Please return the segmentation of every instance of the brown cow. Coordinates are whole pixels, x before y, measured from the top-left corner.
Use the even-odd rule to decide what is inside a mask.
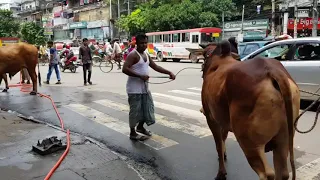
[[[20,71],[21,69],[25,68],[27,69],[33,83],[33,91],[29,94],[34,95],[38,94],[37,93],[37,83],[36,66],[38,62],[38,51],[36,47],[32,45],[25,43],[17,43],[19,44],[14,44],[2,47],[0,47],[0,74],[3,74],[0,78],[0,83],[2,79],[4,79],[6,84],[5,92],[9,89],[6,74],[7,73],[9,74],[10,78]]]
[[[208,125],[213,134],[219,159],[219,170],[216,179],[221,180],[226,179],[226,170],[225,165],[226,151],[225,142],[229,131],[233,132],[249,163],[252,168],[257,174],[261,180],[280,180],[289,179],[289,174],[287,164],[288,153],[290,152],[290,159],[293,177],[295,180],[295,169],[293,147],[294,128],[293,126],[294,120],[298,117],[300,104],[300,96],[298,87],[291,77],[279,61],[273,59],[257,58],[241,62],[234,59],[231,55],[229,42],[224,41],[220,44],[210,44],[204,48],[204,52],[205,62],[203,72],[203,76],[204,80],[202,90],[202,99],[203,111],[206,117]],[[273,151],[274,163],[275,172],[268,164],[264,152]]]

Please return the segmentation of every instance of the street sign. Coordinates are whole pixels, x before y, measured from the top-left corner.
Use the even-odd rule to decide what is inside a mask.
[[[309,9],[298,9],[298,10],[297,14],[298,12],[298,17],[301,18],[305,18],[309,17]]]

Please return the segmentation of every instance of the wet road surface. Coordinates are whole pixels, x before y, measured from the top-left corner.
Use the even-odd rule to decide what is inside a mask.
[[[128,124],[128,109],[127,98],[123,89],[117,93],[110,91],[118,88],[103,88],[98,86],[89,86],[85,87],[79,86],[68,87],[46,86],[41,87],[40,91],[53,97],[64,120],[66,129],[88,136],[106,144],[111,149],[134,159],[152,166],[162,179],[185,180],[212,180],[216,175],[218,168],[218,161],[214,142],[203,115],[199,112],[200,106],[200,89],[199,83],[186,83],[190,78],[186,75],[183,80],[181,77],[182,84],[158,88],[152,86],[153,97],[155,102],[157,124],[147,128],[154,133],[152,138],[142,143],[129,140],[128,135],[129,131]],[[320,143],[319,139],[320,131],[320,124],[311,133],[303,135],[296,133],[295,142],[295,153],[296,165],[299,169],[297,173],[300,180],[315,180],[320,179]],[[59,122],[48,99],[27,95],[16,88],[7,93],[0,93],[0,107],[16,111],[20,113],[58,126]],[[233,135],[230,133],[227,142],[228,159],[226,164],[229,180],[256,180],[257,176],[250,167]],[[305,130],[312,125],[315,113],[309,112],[300,119],[299,128]],[[272,154],[268,152],[267,156],[270,163],[272,163]],[[123,81],[119,87],[123,86]]]

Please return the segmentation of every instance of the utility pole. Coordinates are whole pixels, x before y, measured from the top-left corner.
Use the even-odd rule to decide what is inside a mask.
[[[275,0],[272,0],[272,21],[271,34],[274,38],[276,34],[275,31]]]
[[[244,11],[245,5],[243,5],[242,12],[242,16],[241,31],[239,35],[238,33],[238,42],[243,42],[244,34]]]
[[[317,11],[318,2],[317,0],[313,0],[313,6],[312,11],[313,9],[312,13],[313,11],[313,24],[312,33],[312,37],[316,37],[317,36],[318,24],[318,9]]]
[[[294,15],[295,13],[294,26],[294,38],[297,38],[297,30],[298,16],[298,0],[295,0]]]
[[[118,20],[120,17],[120,0],[118,0],[118,5],[117,3],[118,9]]]
[[[128,5],[127,3],[128,8],[127,6],[128,10],[128,15],[130,15],[130,0],[128,0]]]
[[[244,26],[244,13],[245,5],[243,5],[242,12],[242,21],[241,30],[241,34],[243,34]]]
[[[109,35],[112,40],[113,38],[113,26],[111,21],[112,17],[112,0],[109,0],[109,12],[110,10],[109,15],[110,16],[109,18],[110,22],[109,20]]]
[[[222,39],[224,39],[224,31],[225,21],[224,23],[225,16],[224,18],[225,14],[223,10],[222,15]]]

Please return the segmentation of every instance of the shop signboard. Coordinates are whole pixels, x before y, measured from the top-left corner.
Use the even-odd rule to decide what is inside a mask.
[[[300,18],[297,24],[297,29],[300,30],[305,29],[309,29],[311,30],[313,26],[313,19],[308,17],[309,18]],[[288,21],[288,29],[290,30],[294,30],[294,19],[290,18]],[[318,20],[318,29],[320,29],[320,17]]]
[[[69,24],[69,29],[76,29],[87,28],[87,22],[83,22],[85,21],[81,22],[76,22]]]
[[[257,19],[253,20],[248,20],[244,21],[243,26],[245,31],[246,30],[250,30],[263,29],[267,29],[268,27],[269,22],[268,19]],[[240,31],[242,27],[242,21],[229,21],[231,22],[226,22],[224,26],[224,31]]]

